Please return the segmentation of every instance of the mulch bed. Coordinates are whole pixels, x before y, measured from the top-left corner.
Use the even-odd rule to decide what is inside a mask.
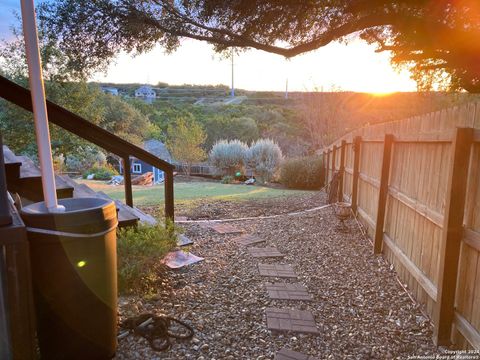
[[[122,318],[145,312],[152,312],[174,316],[192,325],[196,331],[193,340],[174,341],[171,349],[163,353],[154,353],[143,339],[133,336],[120,340],[116,359],[197,359],[202,360],[273,359],[276,352],[286,348],[323,359],[404,359],[411,355],[431,355],[439,353],[432,341],[432,328],[430,323],[397,282],[396,274],[381,257],[372,255],[371,244],[361,236],[354,220],[345,221],[349,232],[338,232],[338,222],[330,208],[296,216],[231,223],[265,240],[265,246],[275,247],[286,256],[282,259],[254,259],[246,248],[235,241],[238,235],[219,235],[211,229],[201,227],[197,224],[185,224],[186,235],[195,242],[189,251],[206,259],[202,262],[180,270],[166,272],[156,296],[145,299],[134,298],[121,298],[120,313]],[[267,329],[265,308],[291,309],[311,312],[319,331],[319,335],[305,334],[273,333]],[[304,284],[313,298],[311,302],[269,299],[265,284],[275,282]],[[270,264],[291,264],[298,278],[273,278],[260,276],[257,266],[259,262]],[[230,207],[229,218],[232,214],[244,216],[242,205],[236,204],[237,208]],[[265,214],[272,214],[272,208],[262,210]]]

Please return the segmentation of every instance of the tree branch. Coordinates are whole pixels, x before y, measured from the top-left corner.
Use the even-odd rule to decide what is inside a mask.
[[[145,19],[162,31],[181,37],[185,37],[200,40],[206,41],[228,47],[249,47],[284,56],[290,58],[305,52],[317,49],[345,36],[372,27],[388,25],[398,21],[398,18],[392,15],[386,15],[380,16],[376,14],[366,16],[349,23],[344,24],[333,29],[325,32],[314,39],[296,46],[288,48],[271,45],[258,42],[246,37],[240,36],[223,29],[218,29],[204,26],[190,20],[190,25],[197,26],[211,33],[211,35],[205,35],[197,34],[184,30],[170,28],[160,23],[160,21],[149,18]]]

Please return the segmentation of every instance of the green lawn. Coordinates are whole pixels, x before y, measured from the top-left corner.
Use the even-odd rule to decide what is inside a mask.
[[[223,184],[215,182],[192,182],[188,183],[176,183],[174,188],[175,190],[175,203],[186,203],[201,199],[222,200],[245,200],[288,196],[308,193],[307,191],[279,189],[257,186],[249,186],[241,184]],[[133,191],[134,201],[136,205],[155,205],[164,202],[164,188],[162,184],[148,187],[140,186],[133,186]],[[80,180],[94,190],[104,192],[114,199],[124,200],[124,186],[111,186],[99,181]]]

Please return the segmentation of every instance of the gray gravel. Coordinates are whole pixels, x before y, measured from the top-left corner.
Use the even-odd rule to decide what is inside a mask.
[[[196,331],[194,339],[182,342],[174,341],[170,350],[162,353],[151,351],[145,340],[132,335],[120,341],[116,359],[258,359],[273,359],[275,352],[285,347],[323,359],[405,359],[410,355],[425,355],[439,353],[432,342],[432,326],[396,281],[395,273],[383,259],[372,255],[370,243],[362,238],[354,220],[347,221],[348,233],[341,232],[331,208],[299,216],[233,223],[267,240],[264,246],[273,246],[286,255],[283,259],[253,259],[245,248],[232,241],[235,235],[218,235],[213,230],[202,228],[196,224],[185,225],[186,235],[196,242],[189,251],[205,258],[204,262],[176,271],[167,270],[158,294],[150,299],[120,298],[120,314],[122,318],[145,312],[172,315],[188,322]],[[265,307],[287,308],[312,311],[320,331],[320,336],[295,334],[273,334],[266,329]],[[277,282],[301,282],[313,295],[313,302],[269,300],[264,283]],[[297,280],[259,277],[256,266],[258,262],[291,264],[299,276]]]

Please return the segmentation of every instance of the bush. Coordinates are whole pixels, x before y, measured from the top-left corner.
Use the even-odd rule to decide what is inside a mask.
[[[260,183],[269,182],[273,177],[279,166],[283,158],[281,150],[275,142],[269,139],[260,139],[251,145],[251,147],[246,151],[245,161],[254,171]]]
[[[289,188],[302,189],[319,189],[323,187],[325,179],[324,178],[325,174],[324,173],[323,161],[322,157],[315,156],[305,157],[285,160],[281,166],[280,177],[280,182]]]
[[[73,156],[71,155],[67,156],[64,162],[67,169],[69,171],[81,172],[87,169],[91,168],[95,166],[102,166],[106,164],[106,157],[104,153],[99,150],[95,147],[90,146],[86,146],[81,149],[82,155],[80,156]]]
[[[230,184],[234,181],[234,177],[229,175],[227,175],[222,177],[221,182],[223,184]]]
[[[243,167],[245,154],[248,148],[246,144],[238,140],[226,141],[228,140],[223,140],[218,142],[214,145],[210,151],[209,156],[209,160],[212,165],[222,170],[224,175],[229,175],[234,176],[235,172]]]
[[[118,175],[118,173],[111,165],[107,164],[106,165],[100,166],[94,166],[88,170],[83,173],[83,178],[85,179],[89,175],[93,174],[95,180],[110,180],[114,175]]]
[[[156,287],[161,269],[162,265],[160,261],[164,256],[176,246],[176,235],[171,226],[165,227],[160,223],[156,225],[140,225],[136,228],[127,228],[118,230],[117,248],[118,258],[118,286],[120,294],[145,294],[152,293]]]

